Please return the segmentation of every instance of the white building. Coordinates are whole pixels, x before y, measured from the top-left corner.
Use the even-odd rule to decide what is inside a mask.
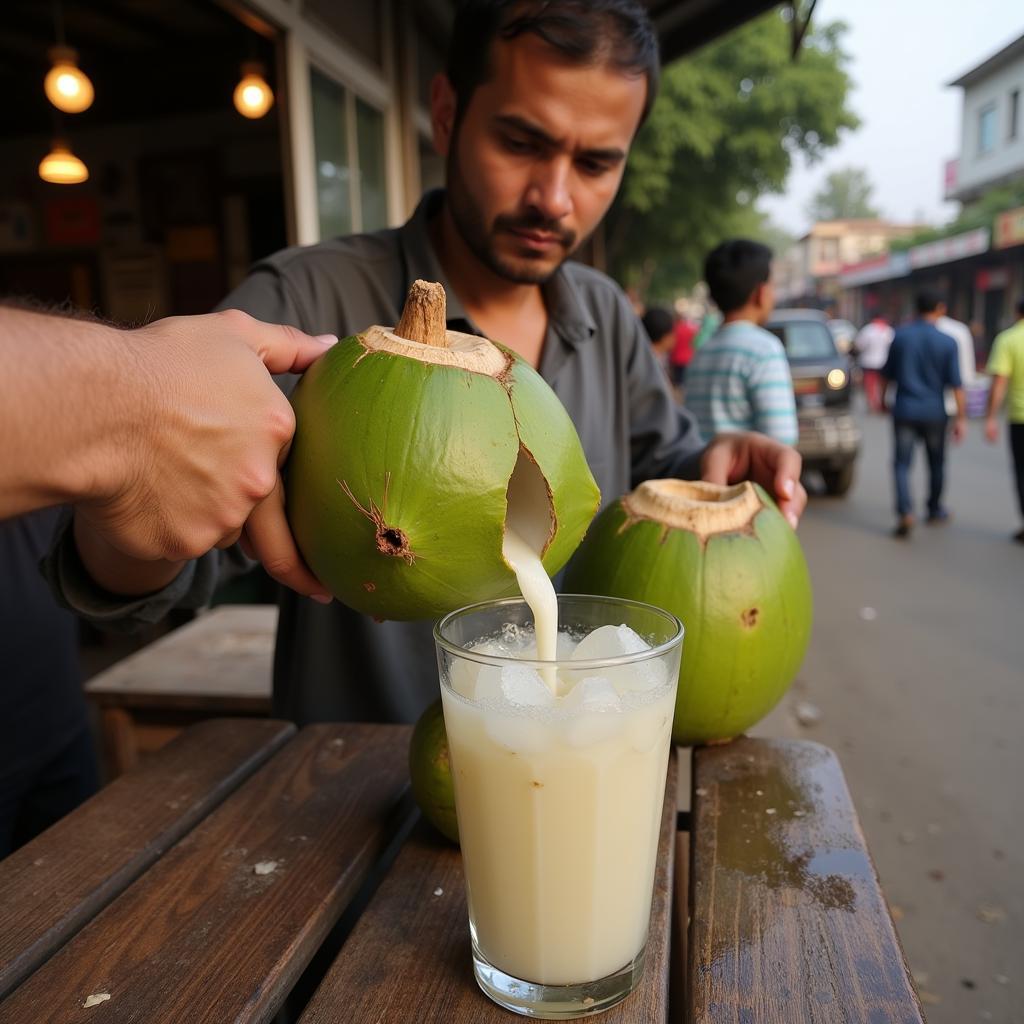
[[[945,199],[970,203],[990,188],[1024,177],[1024,34],[949,84],[963,89],[960,151],[958,157],[947,164]]]

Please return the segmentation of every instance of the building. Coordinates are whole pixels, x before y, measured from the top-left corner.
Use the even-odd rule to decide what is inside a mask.
[[[0,87],[7,100],[0,111],[0,296],[24,296],[47,303],[69,303],[124,322],[143,322],[161,315],[206,312],[243,277],[253,261],[288,244],[311,244],[324,237],[400,224],[427,188],[442,181],[444,168],[431,147],[429,112],[430,80],[443,64],[455,0],[379,0],[339,4],[333,0],[99,0],[5,0],[0,25]],[[779,3],[775,0],[648,0],[666,61],[677,58]],[[95,85],[94,103],[82,112],[58,114],[42,91],[56,42],[75,47],[77,64]],[[242,117],[231,101],[246,67],[254,62],[275,100],[262,117]],[[40,163],[57,140],[85,165],[89,180],[69,185],[41,180]]]
[[[960,151],[957,157],[947,163],[945,178],[945,199],[970,204],[988,190],[1024,177],[1024,34],[1005,47],[948,84],[963,90],[960,142]]]
[[[838,277],[844,267],[888,254],[893,239],[908,237],[920,229],[920,225],[896,224],[880,219],[859,218],[818,222],[784,254],[776,261],[775,284],[778,303],[793,305],[809,305],[823,309],[835,304],[839,295]]]
[[[914,293],[924,286],[936,289],[944,296],[952,316],[972,325],[979,359],[984,358],[996,333],[1015,320],[1015,303],[1024,296],[1024,205],[995,212],[989,218],[974,217],[975,228],[956,231],[886,257],[846,264],[838,277],[841,314],[859,324],[878,313],[896,322],[912,314]],[[992,190],[1024,183],[1024,34],[949,84],[963,89],[960,154],[945,165],[945,198],[962,202],[968,215],[978,199]]]

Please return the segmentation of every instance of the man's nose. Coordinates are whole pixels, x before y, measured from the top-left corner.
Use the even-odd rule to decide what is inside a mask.
[[[540,212],[547,221],[558,221],[570,214],[573,206],[570,188],[571,162],[567,157],[560,157],[538,164],[532,177],[526,199],[528,204]]]

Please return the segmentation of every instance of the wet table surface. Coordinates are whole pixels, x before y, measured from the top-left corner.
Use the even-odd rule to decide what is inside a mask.
[[[483,996],[473,983],[462,869],[458,851],[421,822],[408,794],[408,727],[350,724],[295,726],[270,720],[224,719],[193,726],[142,767],[119,778],[84,806],[0,864],[0,1023],[29,1022],[267,1022],[486,1022],[515,1019]],[[645,973],[638,990],[600,1018],[612,1022],[907,1022],[923,1020],[838,764],[831,752],[817,745],[744,739],[695,754],[693,810],[688,820],[677,822],[674,764],[669,770]]]

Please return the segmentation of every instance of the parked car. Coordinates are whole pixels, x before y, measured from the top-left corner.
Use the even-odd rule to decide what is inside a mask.
[[[851,487],[862,434],[852,412],[852,364],[849,357],[839,351],[825,315],[814,309],[776,309],[766,327],[780,339],[786,351],[793,380],[799,427],[798,449],[803,457],[805,467],[820,471],[829,494],[844,495]]]

